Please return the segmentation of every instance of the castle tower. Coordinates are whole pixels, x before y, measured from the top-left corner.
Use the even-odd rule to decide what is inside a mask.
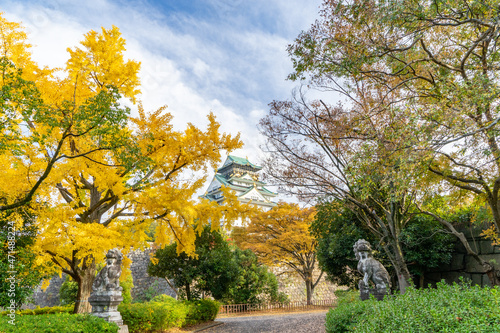
[[[250,202],[255,205],[264,210],[269,210],[277,204],[271,200],[278,195],[277,194],[265,188],[265,183],[260,181],[258,173],[263,167],[252,164],[248,159],[229,155],[221,168],[218,169],[206,192],[202,197],[206,198],[213,201],[217,201],[220,205],[224,200],[221,188],[222,184],[236,192],[239,200],[244,203]]]

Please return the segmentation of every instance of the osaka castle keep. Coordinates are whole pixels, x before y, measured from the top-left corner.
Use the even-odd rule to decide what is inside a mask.
[[[216,201],[220,204],[224,201],[221,186],[228,187],[234,191],[241,202],[246,203],[250,202],[262,209],[269,210],[277,204],[271,200],[278,195],[277,194],[265,188],[266,183],[259,181],[259,171],[263,168],[249,162],[248,159],[229,155],[221,168],[217,170],[215,175],[206,192],[203,197],[212,201]]]

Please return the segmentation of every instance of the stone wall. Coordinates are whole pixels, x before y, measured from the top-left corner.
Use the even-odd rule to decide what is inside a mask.
[[[147,274],[147,268],[150,261],[150,255],[155,251],[151,248],[144,251],[138,250],[130,252],[128,256],[132,261],[130,268],[132,274],[134,287],[131,292],[133,299],[138,300],[144,300],[160,294],[166,294],[176,298],[176,294],[170,287],[165,279],[163,278],[152,277]]]
[[[277,267],[270,270],[277,276],[277,278],[279,285],[279,291],[287,294],[291,302],[304,301],[306,300],[306,291],[305,282],[296,273],[292,272],[285,268],[281,267]],[[325,279],[326,275],[324,273],[314,290],[312,300],[327,300],[336,298],[334,291],[340,288],[337,285],[333,284]],[[315,270],[314,276],[315,282],[320,273],[320,270]]]
[[[23,308],[29,308],[33,309],[37,306],[43,307],[47,307],[58,306],[60,301],[59,296],[59,290],[61,286],[66,278],[66,274],[62,274],[62,276],[57,275],[52,278],[48,287],[43,291],[40,285],[36,288],[32,296],[32,300],[30,303],[23,305]]]
[[[150,248],[144,251],[138,250],[129,252],[128,256],[132,261],[130,268],[132,274],[134,286],[131,293],[134,300],[141,300],[148,299],[160,294],[166,294],[176,298],[175,293],[168,284],[165,279],[154,277],[150,277],[147,273],[147,269],[150,259],[150,255],[154,250]],[[57,275],[52,278],[48,287],[45,291],[41,289],[41,285],[36,288],[32,298],[32,302],[23,306],[26,308],[33,308],[36,306],[44,307],[49,306],[55,306],[59,305],[59,290],[65,279],[65,273],[61,278]]]
[[[454,252],[450,263],[426,273],[424,283],[426,287],[429,283],[434,286],[438,281],[444,280],[448,283],[459,282],[460,277],[470,280],[475,284],[482,286],[491,286],[490,281],[483,268],[472,256],[468,255],[465,248],[461,242],[457,240],[455,246]],[[483,238],[480,235],[485,226],[469,229],[461,228],[467,238],[471,246],[472,250],[476,251],[484,260],[489,262],[493,260],[496,265],[500,264],[500,247],[496,246],[492,246],[492,241]]]
[[[161,278],[152,277],[147,274],[147,269],[150,259],[150,255],[154,250],[152,247],[143,251],[139,250],[131,251],[128,255],[132,262],[130,268],[132,274],[134,286],[131,293],[134,300],[141,300],[148,299],[160,294],[166,294],[176,298],[176,293],[172,290],[165,279]],[[279,291],[286,293],[291,301],[306,301],[306,293],[305,284],[303,280],[295,274],[291,273],[287,273],[286,269],[280,268],[274,268],[272,271],[277,275],[279,286]],[[64,274],[61,279],[57,276],[53,277],[48,288],[43,292],[39,286],[35,292],[33,304],[29,304],[29,308],[37,305],[41,307],[48,306],[54,306],[59,304],[59,290],[65,278]],[[325,280],[325,273],[314,290],[313,300],[334,299],[334,291],[339,287]],[[315,277],[319,276],[319,271],[315,271]]]

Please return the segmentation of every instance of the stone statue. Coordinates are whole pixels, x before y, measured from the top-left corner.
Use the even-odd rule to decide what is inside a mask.
[[[98,274],[93,283],[92,288],[93,292],[98,294],[104,291],[123,291],[119,284],[119,278],[121,274],[121,267],[123,256],[118,249],[110,249],[106,255],[106,265]]]
[[[121,267],[123,256],[118,249],[110,249],[106,255],[106,265],[97,275],[92,286],[92,292],[89,301],[92,306],[92,314],[104,319],[109,322],[115,322],[119,327],[119,333],[128,333],[128,329],[127,325],[124,325],[121,315],[117,308],[119,304],[123,301],[122,292],[122,288],[119,284],[119,278],[121,274]]]
[[[353,248],[356,258],[359,262],[357,268],[359,272],[363,275],[363,279],[359,282],[360,296],[362,300],[368,299],[370,294],[374,295],[378,300],[382,300],[384,296],[390,291],[391,284],[389,274],[383,265],[373,257],[370,243],[363,239],[359,239],[354,245]],[[375,288],[370,288],[369,282],[371,281],[375,284]]]

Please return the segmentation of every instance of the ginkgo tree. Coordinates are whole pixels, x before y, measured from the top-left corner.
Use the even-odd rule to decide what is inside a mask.
[[[147,114],[139,104],[137,117],[131,117],[127,126],[123,126],[117,135],[124,144],[112,150],[96,150],[85,159],[70,159],[61,164],[49,183],[59,196],[39,212],[38,220],[42,232],[36,244],[42,259],[50,259],[78,283],[78,294],[74,312],[88,312],[90,308],[87,302],[96,271],[96,264],[108,249],[118,247],[126,254],[131,248],[145,247],[151,223],[155,221],[155,240],[159,246],[167,244],[174,238],[180,250],[189,254],[193,253],[195,236],[212,220],[217,221],[223,219],[228,222],[238,217],[242,208],[234,195],[227,194],[225,206],[206,201],[198,202],[192,198],[204,183],[208,167],[215,168],[220,161],[222,150],[229,151],[242,146],[238,136],[233,137],[219,132],[219,125],[212,114],[208,114],[208,125],[204,131],[189,123],[185,131],[175,131],[171,122],[173,117],[164,107]],[[102,36],[90,32],[82,44],[90,56],[81,50],[73,52],[67,66],[84,66],[83,74],[87,69],[92,73],[102,68],[85,63],[89,59],[101,59],[102,63],[109,64],[108,58],[116,59],[115,38],[104,30]],[[125,97],[128,90],[132,96],[137,91],[135,87],[126,84],[127,68],[111,76],[109,69],[101,76],[97,73],[91,76],[96,79],[86,84],[90,91],[106,85],[106,80],[113,80],[113,84],[124,88]],[[102,136],[87,138],[74,138],[67,154],[77,155],[80,150],[87,150],[102,144]],[[109,54],[94,55],[93,42],[111,44],[110,48],[96,47],[98,51],[109,50]],[[213,223],[213,229],[218,227],[219,223]],[[73,60],[74,56],[85,60]],[[54,192],[49,192],[52,199]]]
[[[26,34],[19,23],[10,22],[0,15],[0,70],[1,74],[0,115],[0,159],[2,166],[0,173],[0,211],[11,211],[29,203],[58,163],[68,159],[85,158],[94,151],[111,149],[120,144],[117,129],[124,126],[129,110],[118,105],[121,94],[115,84],[120,82],[105,81],[100,87],[90,87],[84,83],[98,72],[86,72],[83,67],[74,66],[69,69],[61,70],[41,68],[32,60]],[[70,155],[65,147],[71,145],[75,138],[92,137],[102,137],[98,145],[93,147],[82,147],[78,152]],[[103,68],[103,72],[122,72],[124,68],[135,67],[135,72],[128,71],[130,81],[138,83],[137,70],[139,63],[129,61],[123,66]],[[128,97],[134,97],[135,92]]]
[[[29,59],[29,53],[22,28],[18,25],[2,20],[4,31],[14,30],[5,40],[4,45],[15,45],[12,50],[23,50],[21,56],[7,54],[6,67],[10,71],[3,77],[4,101],[3,116],[8,119],[7,111],[17,116],[13,122],[7,123],[2,135],[15,149],[2,149],[0,157],[6,165],[12,166],[2,170],[0,188],[4,201],[17,207],[29,203],[38,232],[33,249],[38,255],[37,264],[52,262],[58,271],[68,273],[78,284],[78,295],[74,312],[88,312],[90,307],[87,301],[96,272],[96,265],[110,248],[118,247],[126,254],[132,248],[139,248],[146,245],[151,223],[156,225],[156,242],[164,245],[174,238],[180,251],[193,253],[195,235],[203,230],[203,226],[213,221],[225,220],[228,224],[248,208],[239,204],[234,194],[226,192],[226,205],[220,206],[213,202],[193,200],[193,196],[203,184],[208,167],[215,168],[220,161],[222,150],[229,151],[242,146],[239,137],[220,133],[218,124],[213,115],[209,113],[206,131],[189,124],[185,131],[175,131],[171,123],[172,117],[163,107],[148,114],[139,104],[137,117],[130,117],[130,110],[118,103],[123,96],[134,102],[139,92],[138,62],[124,59],[125,41],[116,27],[86,34],[80,47],[69,49],[70,57],[64,68],[58,70],[46,69],[41,70],[32,63],[15,59]],[[215,230],[220,223],[210,223]],[[33,90],[28,91],[20,82]]]
[[[316,251],[317,241],[309,232],[310,225],[314,221],[316,213],[315,208],[300,208],[297,204],[281,203],[269,211],[259,213],[252,217],[248,226],[237,229],[233,236],[238,243],[245,249],[250,249],[257,254],[260,262],[272,267],[278,267],[284,265],[294,273],[300,276],[305,283],[307,304],[311,304],[313,293],[323,274],[322,270],[318,275],[315,271],[317,267]]]
[[[155,226],[155,241],[159,246],[167,244],[174,239],[180,250],[191,254],[194,250],[194,241],[197,233],[212,220],[217,221],[223,218],[228,222],[239,216],[240,206],[235,196],[227,192],[227,204],[223,206],[207,201],[198,202],[192,199],[196,192],[203,186],[208,164],[215,165],[220,161],[220,151],[233,149],[240,146],[239,138],[219,134],[219,126],[211,114],[207,131],[202,131],[191,125],[183,132],[174,131],[169,123],[172,118],[169,114],[162,114],[163,108],[147,116],[140,108],[139,117],[131,120],[137,125],[136,131],[130,133],[132,151],[135,158],[130,164],[119,164],[123,154],[120,150],[115,154],[94,154],[91,160],[74,160],[66,166],[64,176],[54,184],[63,200],[56,200],[47,208],[39,211],[39,223],[44,229],[37,243],[40,254],[51,260],[78,283],[78,294],[74,312],[85,312],[89,310],[86,300],[90,294],[96,270],[96,263],[108,249],[117,247],[126,253],[132,248],[143,248],[149,239],[147,234],[153,221]],[[219,223],[213,223],[214,230],[218,227]]]

